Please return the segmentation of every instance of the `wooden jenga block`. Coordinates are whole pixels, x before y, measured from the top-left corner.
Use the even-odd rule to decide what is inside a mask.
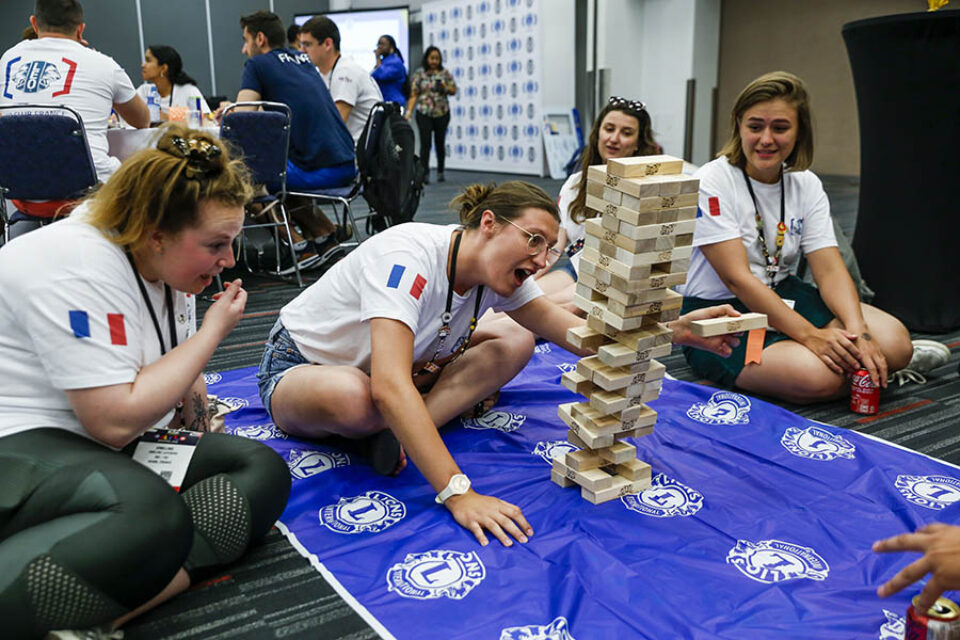
[[[598,468],[581,471],[574,470],[566,465],[560,460],[554,459],[552,469],[567,479],[575,482],[582,487],[588,488],[589,490],[594,492],[609,488],[613,485],[614,477],[609,473]]]
[[[620,221],[615,214],[607,213],[601,213],[597,212],[597,219],[601,220],[601,224],[604,228],[617,232],[619,229]]]
[[[632,349],[625,345],[617,343],[603,346],[598,350],[597,355],[602,363],[610,367],[627,367],[657,358],[669,356],[672,351],[672,344],[668,343],[636,349]]]
[[[588,448],[587,445],[581,438],[571,431],[568,431],[567,438],[568,442],[573,445],[582,449],[584,448]]]
[[[631,318],[670,309],[679,309],[682,304],[683,296],[668,289],[664,299],[641,303],[633,305],[625,305],[618,301],[610,299],[594,291],[593,295],[598,296],[602,296],[608,310],[622,318]],[[592,291],[588,288],[585,289]]]
[[[690,329],[693,334],[700,337],[709,337],[767,327],[767,315],[759,313],[746,313],[736,318],[725,317],[694,321],[690,321]]]
[[[587,181],[587,194],[597,197],[603,197],[608,189],[603,183],[599,183],[592,181]],[[620,204],[620,198],[618,197],[616,204]],[[614,190],[610,190],[615,193],[620,194]]]
[[[596,450],[596,452],[606,463],[613,464],[622,464],[636,459],[636,449],[634,446],[624,442],[616,442],[611,446]]]
[[[578,403],[575,402],[558,404],[558,415],[566,426],[570,427],[574,422],[572,414],[572,406]],[[582,446],[576,444],[571,442],[571,444],[575,444],[575,446]]]
[[[627,367],[617,368],[609,367],[601,362],[598,356],[592,356],[580,360],[577,366],[577,371],[585,377],[589,377],[594,384],[607,391],[613,391],[629,385],[633,376]]]
[[[595,351],[600,346],[608,342],[610,340],[601,333],[584,325],[569,329],[567,335],[567,340],[574,346],[579,349]]]
[[[641,292],[651,289],[656,289],[676,286],[685,283],[687,275],[686,270],[671,272],[672,262],[653,265],[649,276],[630,280],[615,274],[589,257],[585,256],[580,259],[579,272],[591,276],[596,280],[623,293],[628,294]],[[614,297],[609,294],[608,297]]]
[[[678,174],[682,172],[683,160],[667,155],[654,155],[652,156],[634,156],[622,158],[611,158],[607,164],[607,175],[630,178],[636,177],[669,174]]]
[[[698,193],[699,189],[699,179],[695,178],[691,178],[681,183],[681,193]]]
[[[659,196],[645,199],[636,199],[635,208],[615,204],[588,194],[585,200],[586,207],[603,215],[611,215],[620,220],[624,220],[633,225],[654,224],[657,220],[658,214],[656,204],[659,200]],[[639,210],[641,206],[643,210]]]
[[[632,253],[614,245],[615,249],[615,255],[608,255],[607,257],[614,261],[621,263],[630,268],[645,266],[650,266],[654,264],[684,259],[689,259],[692,253],[692,247],[686,247],[674,248],[666,250],[641,253]],[[639,278],[648,277],[640,274]]]
[[[576,486],[576,484],[573,480],[566,477],[555,469],[551,468],[551,481],[563,488],[567,488],[569,487]]]
[[[683,234],[674,236],[674,247],[684,247],[692,245],[693,237],[693,232],[688,234]]]
[[[615,414],[604,414],[592,406],[588,403],[578,403],[572,406],[572,411],[575,423],[585,427],[600,435],[611,433],[616,433],[625,429],[619,416]]]
[[[586,395],[594,389],[594,386],[590,379],[575,371],[569,371],[562,374],[561,379],[561,384],[569,390],[582,395]]]
[[[602,255],[594,249],[585,246],[582,253],[582,258],[601,266],[606,270],[626,280],[637,280],[649,277],[651,270],[651,264],[638,265],[632,266],[613,259],[608,256]],[[672,261],[672,257],[668,255],[658,262]]]
[[[589,301],[606,301],[608,296],[578,280],[575,287],[575,294]]]
[[[612,392],[601,390],[594,391],[589,398],[589,405],[605,416],[619,416],[621,423],[626,421],[633,420],[642,412],[631,410],[635,408],[642,408],[641,404],[657,399],[660,391],[658,380],[656,386],[648,389],[646,385],[637,385],[644,390],[634,394],[620,393],[625,391],[631,387]],[[607,429],[598,429],[599,433]]]
[[[645,479],[650,481],[652,470],[650,465],[635,458],[634,459],[618,464],[616,468],[617,475],[623,477],[632,482]]]
[[[667,299],[667,287],[647,289],[635,292],[624,292],[615,286],[599,280],[590,273],[583,272],[578,275],[578,284],[582,284],[604,295],[611,300],[615,300],[626,305],[632,305]]]
[[[696,206],[687,206],[679,208],[677,221],[693,220],[697,217],[698,207]]]
[[[625,478],[618,476],[614,476],[610,488],[594,491],[590,490],[585,487],[581,487],[581,496],[586,500],[594,504],[599,504],[634,493],[638,493],[650,487],[652,481],[648,479],[643,479],[631,482]]]
[[[577,471],[584,471],[601,467],[607,464],[606,460],[600,456],[597,452],[589,449],[578,449],[580,450],[568,452],[565,456],[564,461],[567,466]]]

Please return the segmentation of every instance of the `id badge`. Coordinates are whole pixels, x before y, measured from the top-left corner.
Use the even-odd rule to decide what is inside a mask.
[[[792,310],[795,308],[796,301],[791,299],[782,299],[781,297],[782,302]],[[768,322],[767,329],[769,331],[776,332],[777,330],[771,327]]]
[[[133,459],[155,472],[178,492],[185,477],[190,461],[196,450],[202,432],[157,428],[145,432],[140,438],[133,455]]]

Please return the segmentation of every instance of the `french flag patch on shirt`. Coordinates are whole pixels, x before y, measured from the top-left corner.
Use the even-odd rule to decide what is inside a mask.
[[[389,275],[387,283],[387,288],[392,288],[399,289],[404,274],[406,269],[405,265],[394,264]],[[419,301],[427,281],[422,275],[417,274],[409,291],[410,295]]]
[[[106,316],[110,339],[110,343],[114,345],[126,346],[127,342],[124,315],[117,313],[107,313]],[[69,310],[69,320],[70,326],[76,338],[90,338],[92,334],[90,326],[89,315],[86,311],[78,310]]]

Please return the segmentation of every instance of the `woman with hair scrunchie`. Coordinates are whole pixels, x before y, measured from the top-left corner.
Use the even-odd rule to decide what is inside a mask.
[[[181,56],[173,47],[162,45],[150,45],[145,52],[144,60],[141,66],[141,72],[144,82],[137,89],[137,94],[146,102],[151,84],[156,85],[160,98],[160,116],[162,121],[168,121],[170,107],[180,107],[190,110],[196,108],[191,99],[200,97],[201,111],[205,118],[210,114],[210,108],[195,80],[184,72]]]
[[[538,187],[516,181],[495,186],[471,185],[450,204],[459,211],[460,225],[400,224],[369,238],[284,308],[268,339],[258,375],[261,399],[277,427],[297,437],[323,438],[334,435],[362,440],[362,446],[378,473],[393,474],[402,471],[408,454],[457,522],[486,545],[488,532],[508,547],[516,540],[524,543],[534,531],[517,505],[473,491],[436,429],[490,396],[525,367],[535,348],[531,331],[583,356],[589,353],[566,342],[567,330],[584,324],[584,320],[545,299],[533,278],[555,250],[560,218],[554,200]],[[671,323],[676,341],[728,353],[728,338],[697,339],[687,330],[689,316]],[[497,332],[476,324],[486,309],[502,310],[528,331]],[[725,315],[733,309],[717,308],[694,314],[693,319]]]
[[[428,183],[431,140],[432,133],[437,160],[437,182],[444,182],[445,154],[445,138],[450,119],[450,109],[448,97],[456,94],[457,89],[455,81],[451,73],[443,67],[441,52],[437,47],[430,45],[424,53],[421,66],[412,76],[410,94],[407,104],[405,118],[410,119],[416,105],[416,123],[419,131],[420,147],[420,158],[424,171],[424,184]]]
[[[561,225],[558,244],[570,260],[561,268],[549,270],[559,258],[549,260],[547,268],[538,278],[538,283],[550,299],[576,313],[583,313],[573,305],[578,266],[585,235],[585,220],[599,214],[586,208],[587,182],[587,168],[596,165],[603,165],[612,158],[658,154],[662,152],[660,145],[653,138],[651,119],[643,102],[612,96],[596,118],[580,162],[581,170],[572,174],[561,187],[558,203],[561,219]]]
[[[221,433],[202,433],[176,490],[156,473],[131,457],[141,435],[157,426],[205,432],[209,424],[203,369],[215,348],[240,319],[247,298],[239,280],[228,283],[196,330],[195,299],[225,267],[233,266],[232,242],[242,227],[244,204],[252,194],[244,167],[213,136],[170,125],[155,148],[134,155],[68,219],[13,240],[0,251],[0,373],[6,381],[0,393],[0,613],[6,638],[33,638],[57,629],[110,629],[182,591],[217,568],[235,560],[268,531],[283,510],[290,487],[289,471],[281,458],[261,443]]]

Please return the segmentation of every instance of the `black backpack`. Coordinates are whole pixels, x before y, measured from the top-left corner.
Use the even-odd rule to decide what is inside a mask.
[[[421,195],[423,179],[423,169],[415,152],[415,142],[413,128],[400,114],[399,105],[391,102],[378,102],[372,109],[357,144],[358,169],[365,199],[374,215],[367,220],[368,233],[378,232],[390,226],[412,220],[418,207]]]

